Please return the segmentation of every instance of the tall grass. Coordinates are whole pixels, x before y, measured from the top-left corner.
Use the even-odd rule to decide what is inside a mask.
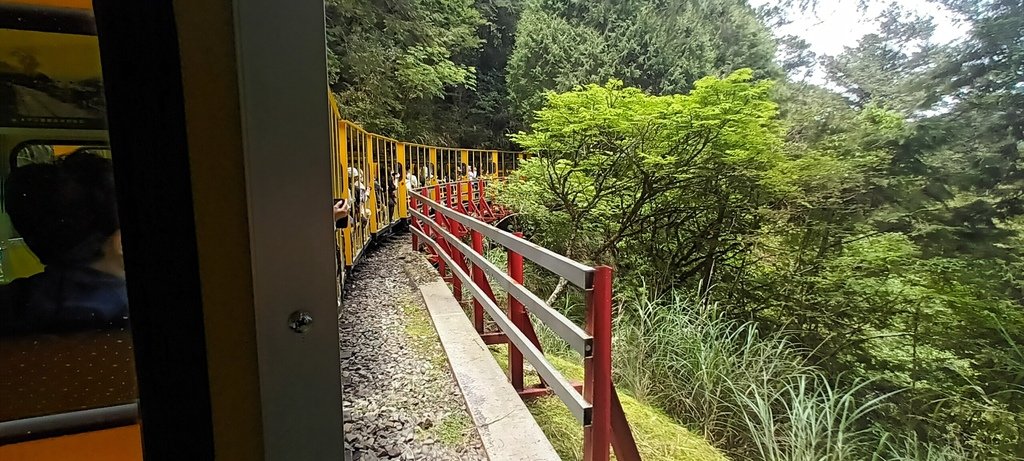
[[[970,454],[964,447],[956,445],[940,445],[922,441],[912,433],[896,436],[884,432],[878,434],[878,443],[870,461],[965,461],[986,459],[986,457]]]
[[[870,416],[886,399],[887,395],[862,398],[865,382],[841,386],[805,361],[806,352],[787,339],[784,332],[761,333],[757,324],[726,319],[716,304],[675,294],[654,300],[641,289],[631,299],[621,300],[615,320],[614,367],[616,383],[644,402],[659,406],[736,459],[775,461],[835,461],[864,459],[935,460],[963,460],[958,451],[935,446],[923,448],[907,437],[888,434],[871,425]]]
[[[870,434],[863,426],[864,418],[885,397],[879,397],[864,403],[858,403],[855,396],[858,386],[848,389],[839,389],[821,377],[810,374],[804,374],[794,377],[782,377],[787,384],[777,395],[759,395],[756,390],[749,395],[739,394],[740,412],[759,458],[768,461],[791,461],[808,460],[837,461],[857,459],[867,446]]]
[[[759,399],[774,402],[769,396],[780,395],[787,385],[777,377],[803,375],[809,370],[790,342],[778,335],[765,336],[759,333],[754,324],[731,321],[722,316],[714,304],[689,300],[677,294],[665,299],[650,299],[642,290],[634,298],[620,304],[620,311],[616,317],[614,351],[616,382],[629,389],[640,399],[656,404],[672,414],[682,416],[715,445],[727,449],[735,455],[753,446],[751,433],[744,419],[750,405]]]

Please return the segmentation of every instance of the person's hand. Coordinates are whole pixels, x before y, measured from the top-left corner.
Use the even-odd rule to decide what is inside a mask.
[[[333,208],[334,220],[337,221],[344,218],[348,217],[349,213],[349,206],[347,200],[341,200],[336,203]]]

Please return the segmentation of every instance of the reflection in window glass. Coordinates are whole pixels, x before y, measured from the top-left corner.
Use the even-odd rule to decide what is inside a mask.
[[[4,458],[6,444],[31,439],[134,424],[137,395],[118,216],[110,151],[96,142],[105,138],[105,106],[97,37],[83,23],[89,21],[88,13],[78,7],[53,7],[40,14],[29,7],[0,12],[15,19],[18,29],[0,29],[0,225],[0,458]],[[117,445],[138,454],[138,431],[127,431],[129,438],[116,440]],[[27,459],[43,456],[49,441],[39,441],[34,451]]]
[[[106,407],[135,402],[136,392],[123,260],[112,167],[108,149],[92,146],[37,143],[24,145],[10,155],[14,168],[4,177],[3,223],[8,227],[2,249],[4,284],[0,285],[0,401],[0,422]]]

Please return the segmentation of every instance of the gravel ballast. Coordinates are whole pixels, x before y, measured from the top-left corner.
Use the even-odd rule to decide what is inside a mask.
[[[339,320],[341,331],[341,365],[346,459],[359,460],[395,459],[408,460],[483,460],[487,458],[426,312],[417,284],[437,276],[422,257],[412,252],[409,235],[393,236],[365,256],[348,279]]]

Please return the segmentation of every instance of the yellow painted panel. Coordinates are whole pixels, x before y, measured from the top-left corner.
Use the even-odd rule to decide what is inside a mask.
[[[54,156],[59,157],[65,156],[70,154],[74,152],[82,146],[74,146],[58,145],[54,145],[53,148]]]
[[[6,29],[0,29],[0,67],[8,66],[16,72],[33,75],[37,73],[45,74],[52,79],[74,81],[101,78],[98,37],[92,36]]]
[[[140,429],[138,425],[128,426],[85,433],[51,438],[0,446],[0,460],[8,461],[142,461],[142,447]]]
[[[0,0],[0,5],[5,4],[22,5],[37,6],[53,8],[60,8],[83,9],[92,10],[92,0]]]
[[[42,272],[43,266],[38,259],[20,239],[16,239],[8,241],[2,250],[2,271],[4,282],[8,282],[17,278],[27,277]]]

